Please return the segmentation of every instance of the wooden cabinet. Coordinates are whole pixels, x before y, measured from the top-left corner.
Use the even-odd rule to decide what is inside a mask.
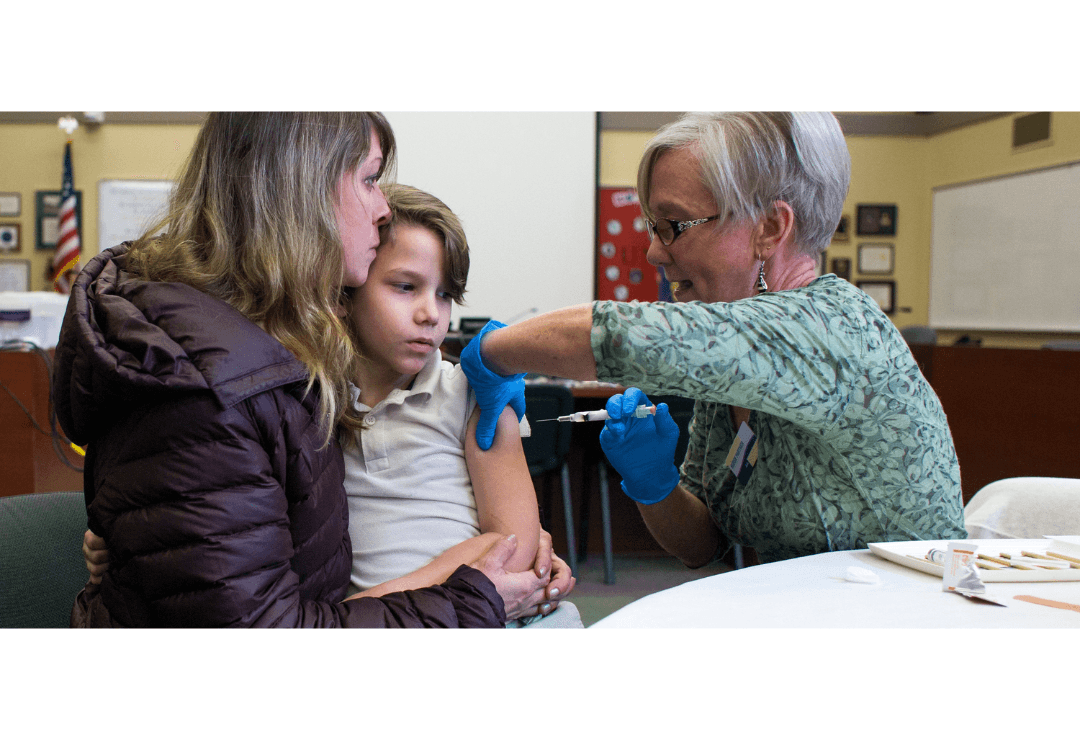
[[[1027,476],[1080,478],[1080,352],[1031,349],[1007,349],[933,346],[919,349],[929,357],[915,356],[942,403],[952,432],[960,465],[963,495],[965,503],[982,487],[998,479]]]
[[[49,376],[44,358],[35,352],[3,351],[0,355],[0,433],[0,496],[67,490],[83,490],[82,473],[70,467],[61,458],[81,470],[82,458],[62,439],[54,449],[50,423],[49,390]]]

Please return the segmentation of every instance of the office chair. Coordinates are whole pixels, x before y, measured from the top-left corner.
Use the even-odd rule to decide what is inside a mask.
[[[1045,535],[1080,535],[1080,479],[1040,477],[1018,477],[999,480],[982,487],[968,502],[964,509],[965,524],[970,539],[1037,539]]]
[[[546,490],[548,474],[558,471],[560,475],[567,544],[567,560],[572,572],[576,577],[578,570],[574,531],[574,518],[571,503],[569,470],[567,459],[571,445],[571,424],[554,422],[532,423],[537,420],[557,418],[574,412],[574,400],[570,389],[565,386],[553,384],[525,384],[526,414],[530,420],[531,436],[521,439],[530,473],[533,477],[544,476]]]
[[[1074,351],[1080,351],[1080,340],[1055,340],[1046,342],[1042,345],[1042,349]]]
[[[87,582],[88,576],[81,549],[82,538],[88,524],[82,491],[11,495],[0,498],[0,628],[65,628],[69,626],[70,616],[76,595]]]
[[[937,341],[936,330],[928,326],[916,325],[901,328],[901,334],[905,340],[909,345],[916,344],[927,344],[934,345]]]

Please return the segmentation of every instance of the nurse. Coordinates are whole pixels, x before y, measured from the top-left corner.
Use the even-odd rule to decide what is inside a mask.
[[[638,192],[651,238],[647,259],[670,279],[676,303],[598,302],[553,311],[502,329],[490,324],[466,349],[461,359],[485,415],[476,433],[481,448],[491,444],[495,416],[506,403],[519,404],[520,372],[617,383],[629,389],[609,400],[601,444],[658,543],[690,567],[700,567],[723,555],[732,544],[753,547],[762,563],[834,550],[859,549],[874,541],[965,538],[959,465],[943,409],[893,323],[865,293],[832,274],[815,277],[815,266],[839,222],[850,179],[850,159],[839,124],[831,113],[690,113],[659,131],[647,147],[638,171]],[[687,451],[680,471],[672,462],[679,431],[662,403],[654,416],[636,417],[633,409],[649,402],[647,393],[678,395],[695,400]]]

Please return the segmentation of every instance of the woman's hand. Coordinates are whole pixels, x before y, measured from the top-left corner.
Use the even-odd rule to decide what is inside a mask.
[[[109,554],[104,539],[87,530],[84,534],[82,549],[87,569],[90,572],[90,584],[100,584],[103,575],[109,566]]]
[[[576,582],[568,565],[558,556],[554,554],[551,537],[549,533],[541,529],[539,538],[537,555],[534,565],[534,573],[540,578],[551,576],[545,591],[545,600],[539,604],[536,613],[547,615],[557,607],[559,601],[567,596],[572,590]]]
[[[622,394],[616,394],[607,401],[606,408],[609,415],[599,439],[606,456],[622,477],[622,489],[629,497],[642,504],[654,504],[668,496],[680,482],[679,472],[674,463],[674,454],[679,436],[679,427],[671,418],[666,403],[658,404],[654,415],[636,418],[634,413],[639,405],[651,405],[645,394],[637,388],[630,387]]]
[[[480,571],[491,580],[503,601],[507,620],[538,614],[539,607],[546,599],[546,588],[550,581],[550,575],[540,577],[532,570],[517,573],[509,572],[504,567],[518,545],[516,536],[512,535],[499,540],[469,565]]]
[[[480,416],[476,431],[476,440],[481,450],[488,450],[492,445],[498,420],[505,406],[510,405],[516,412],[519,422],[524,415],[526,408],[524,392],[524,373],[504,376],[492,371],[484,364],[481,353],[483,336],[490,331],[506,326],[498,321],[489,321],[473,339],[465,347],[460,356],[460,365],[468,380],[470,386],[476,395]]]

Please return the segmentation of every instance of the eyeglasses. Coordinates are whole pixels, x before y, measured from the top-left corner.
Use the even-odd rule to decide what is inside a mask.
[[[650,239],[656,234],[664,245],[668,246],[685,231],[694,226],[702,224],[721,218],[724,214],[718,214],[711,217],[682,221],[661,218],[654,221],[644,219]]]

